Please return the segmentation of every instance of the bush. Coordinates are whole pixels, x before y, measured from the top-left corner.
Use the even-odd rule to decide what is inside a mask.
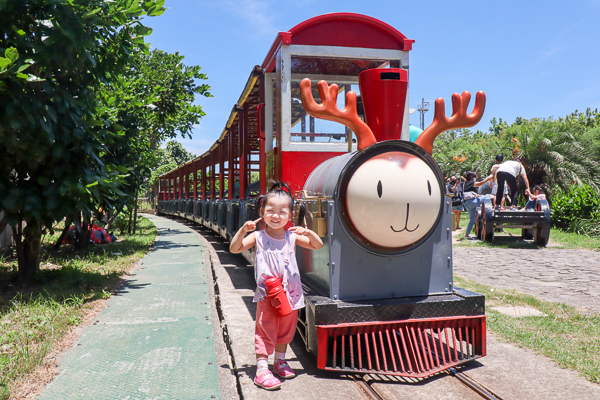
[[[569,232],[571,232],[591,237],[600,237],[600,222],[592,220],[584,219],[572,221],[568,229]]]
[[[559,228],[566,230],[589,235],[595,232],[600,232],[600,195],[593,190],[590,186],[584,185],[580,186],[573,186],[570,190],[557,192],[553,197],[552,207],[551,209],[553,226]]]
[[[125,211],[120,212],[114,221],[112,225],[112,228],[119,231],[121,236],[122,235],[128,230],[129,219],[129,215],[126,209]]]

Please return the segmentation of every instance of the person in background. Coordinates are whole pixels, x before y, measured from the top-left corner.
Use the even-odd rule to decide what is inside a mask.
[[[452,213],[456,215],[456,230],[463,229],[459,226],[460,222],[460,218],[461,214],[464,209],[463,192],[463,182],[461,182],[465,180],[462,176],[460,182],[456,176],[452,176],[449,181],[447,188],[447,193],[453,194],[452,201]]]
[[[525,170],[518,157],[513,160],[504,162],[499,167],[496,173],[496,178],[498,182],[498,189],[496,195],[496,209],[499,209],[503,194],[505,185],[509,185],[511,197],[511,210],[515,210],[516,208],[518,194],[517,187],[517,177],[519,174],[523,178],[526,187],[525,194],[530,196],[529,184]]]
[[[533,189],[533,194],[529,194],[529,199],[526,204],[525,207],[526,210],[535,210],[538,200],[545,199],[546,199],[546,197],[542,190],[540,186],[536,185]]]
[[[490,175],[492,176],[491,187],[491,199],[494,206],[496,206],[496,196],[498,188],[498,183],[496,179],[496,173],[502,162],[504,158],[502,154],[498,154],[495,159],[495,164],[491,168]],[[502,199],[500,205],[502,207],[504,207],[505,195],[508,193],[507,186],[505,186],[503,195],[501,197]]]
[[[478,195],[477,188],[483,185],[492,179],[490,175],[483,180],[476,183],[477,175],[474,171],[469,171],[465,173],[466,181],[463,188],[464,206],[469,215],[469,221],[465,235],[465,239],[473,239],[470,235],[471,230],[475,222],[476,216],[476,208],[481,206],[484,196]]]

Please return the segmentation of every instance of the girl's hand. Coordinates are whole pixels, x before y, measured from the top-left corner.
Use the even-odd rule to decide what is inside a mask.
[[[244,233],[255,231],[258,223],[261,221],[262,221],[262,217],[254,221],[248,221],[243,225],[242,229]]]
[[[292,226],[288,231],[296,233],[297,235],[306,236],[307,229],[299,226]]]

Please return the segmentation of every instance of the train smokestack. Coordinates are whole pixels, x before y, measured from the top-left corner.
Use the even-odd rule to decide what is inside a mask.
[[[359,84],[365,115],[366,123],[371,129],[377,141],[394,140],[399,140],[401,136],[407,93],[408,79],[408,75],[407,71],[400,68],[388,69],[377,68],[364,71],[359,74]]]

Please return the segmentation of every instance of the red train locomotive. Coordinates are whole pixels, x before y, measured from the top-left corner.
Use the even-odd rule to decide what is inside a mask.
[[[446,197],[442,173],[431,155],[434,138],[445,130],[476,125],[483,113],[486,95],[479,91],[473,112],[467,114],[470,93],[453,94],[453,114],[446,118],[443,99],[436,100],[435,119],[414,144],[408,141],[408,57],[414,41],[381,21],[358,14],[340,13],[318,16],[301,23],[287,32],[280,32],[262,64],[255,67],[217,142],[204,154],[163,175],[159,181],[158,213],[183,217],[207,226],[229,240],[246,221],[258,218],[255,196],[265,192],[268,180],[286,181],[308,210],[303,221],[294,221],[316,231],[325,243],[321,250],[297,252],[307,306],[299,315],[299,330],[308,350],[316,355],[319,369],[424,377],[485,355],[485,297],[453,286],[451,235],[451,206]],[[243,255],[252,263],[255,257],[250,249]]]

